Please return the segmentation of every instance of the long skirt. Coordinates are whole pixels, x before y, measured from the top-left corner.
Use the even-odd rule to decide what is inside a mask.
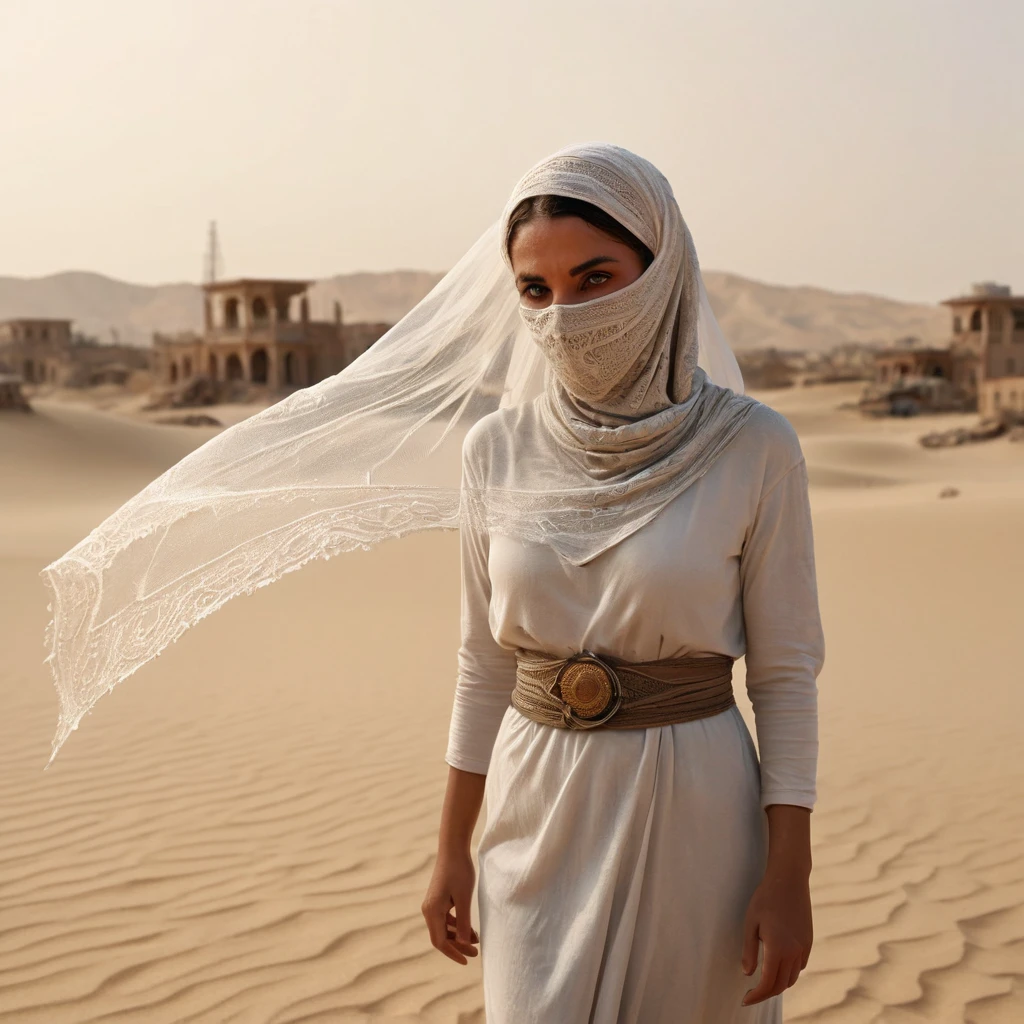
[[[761,966],[748,978],[741,969],[742,927],[749,899],[762,877],[767,849],[767,825],[760,803],[759,767],[753,743],[738,708],[696,721],[646,729],[574,731],[537,724],[509,706],[501,723],[485,784],[487,812],[478,848],[480,943],[487,1024],[779,1024],[782,996],[750,1007],[740,1006],[744,993],[755,985]]]

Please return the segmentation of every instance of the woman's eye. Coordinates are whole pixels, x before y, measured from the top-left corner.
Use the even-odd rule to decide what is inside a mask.
[[[524,290],[523,294],[532,299],[538,299],[542,298],[545,290],[546,290],[544,286],[536,284],[532,284],[527,286]]]
[[[585,280],[585,286],[590,287],[596,287],[604,284],[610,279],[611,275],[605,272],[596,272],[589,275]]]

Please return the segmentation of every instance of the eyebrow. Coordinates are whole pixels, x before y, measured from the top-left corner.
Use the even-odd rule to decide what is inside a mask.
[[[569,275],[573,277],[577,276],[601,264],[608,262],[619,262],[616,258],[605,255],[601,255],[592,258],[570,269]],[[546,283],[545,278],[541,275],[523,273],[518,275],[517,281],[524,283]]]
[[[602,255],[593,258],[570,269],[569,274],[574,277],[603,263],[608,262],[619,262],[613,257]]]

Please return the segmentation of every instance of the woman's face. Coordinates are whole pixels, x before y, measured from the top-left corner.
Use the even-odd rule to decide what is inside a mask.
[[[539,309],[553,304],[572,305],[613,293],[636,281],[645,270],[640,254],[574,215],[553,218],[538,217],[522,224],[516,231],[509,251],[522,306]]]

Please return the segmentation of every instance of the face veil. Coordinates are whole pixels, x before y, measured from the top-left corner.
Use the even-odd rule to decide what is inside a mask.
[[[562,150],[533,167],[515,187],[505,211],[426,297],[381,339],[340,373],[289,397],[220,433],[158,477],[41,573],[52,594],[47,654],[61,703],[52,757],[98,699],[153,658],[193,625],[237,596],[251,592],[308,563],[420,530],[458,527],[465,517],[476,517],[490,529],[549,545],[573,564],[584,564],[641,527],[708,468],[736,435],[754,407],[707,301],[693,244],[667,181],[650,163],[617,146],[590,144]],[[525,323],[504,244],[508,214],[523,198],[543,194],[566,195],[594,203],[634,233],[656,256],[642,276],[600,308],[600,324],[574,322],[568,312],[552,327],[598,349],[608,340],[603,393],[579,387],[544,354],[545,317]],[[469,481],[463,477],[464,448],[487,470]],[[629,358],[613,344],[625,341]]]

